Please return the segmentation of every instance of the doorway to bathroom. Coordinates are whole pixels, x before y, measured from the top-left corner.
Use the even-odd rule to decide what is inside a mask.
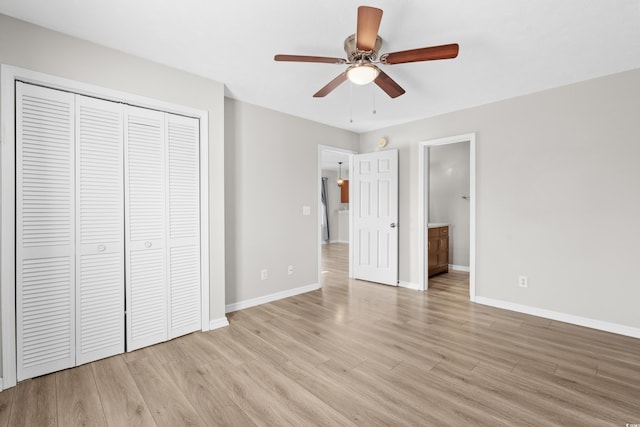
[[[437,277],[450,271],[468,273],[469,277],[469,296],[471,301],[475,300],[475,256],[476,204],[475,183],[476,179],[475,160],[476,155],[475,144],[475,133],[420,142],[419,173],[420,196],[419,207],[421,253],[419,259],[421,286],[423,290],[429,289],[429,276]]]

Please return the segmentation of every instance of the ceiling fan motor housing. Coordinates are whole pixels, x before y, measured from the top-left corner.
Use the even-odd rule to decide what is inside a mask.
[[[362,51],[357,49],[356,44],[356,34],[352,34],[345,39],[344,44],[344,49],[347,56],[348,63],[349,62],[355,63],[363,59],[371,61],[375,61],[378,57],[378,53],[382,45],[382,40],[380,36],[377,35],[374,49],[370,51]]]

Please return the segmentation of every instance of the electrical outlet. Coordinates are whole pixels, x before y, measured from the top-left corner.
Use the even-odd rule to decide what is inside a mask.
[[[267,280],[268,276],[268,272],[267,269],[263,269],[262,271],[261,269],[261,280]]]
[[[518,286],[520,287],[527,288],[528,286],[528,280],[527,276],[522,276],[521,274],[518,279]]]
[[[288,274],[288,275],[292,275],[294,271],[294,269],[293,265],[289,265],[287,270]]]

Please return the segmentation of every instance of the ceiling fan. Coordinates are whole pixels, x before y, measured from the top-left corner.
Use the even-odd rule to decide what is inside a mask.
[[[361,5],[358,9],[357,24],[357,32],[346,38],[344,48],[348,59],[327,57],[296,55],[275,55],[275,61],[303,62],[332,63],[337,64],[349,64],[348,68],[312,96],[317,97],[323,97],[327,95],[347,80],[362,85],[374,82],[393,99],[405,93],[404,89],[375,64],[383,64],[387,65],[434,60],[457,58],[459,49],[459,44],[451,44],[414,49],[383,54],[378,58],[378,52],[382,45],[382,40],[378,33],[383,11],[377,8]]]

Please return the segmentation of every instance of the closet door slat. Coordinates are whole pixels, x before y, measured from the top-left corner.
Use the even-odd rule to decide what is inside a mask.
[[[123,105],[113,102],[76,95],[76,307],[76,364],[81,364],[124,352],[125,337],[124,310],[124,216],[123,160]]]
[[[200,232],[199,214],[200,210],[199,181],[199,120],[167,113],[167,133],[168,223],[169,313],[169,339],[201,329]]]
[[[74,232],[74,94],[16,82],[16,274],[17,380],[21,380],[75,366],[75,329]]]
[[[126,107],[125,122],[125,186],[126,248],[127,268],[126,272],[127,338],[127,350],[129,351],[167,340],[168,335],[168,308],[166,258],[166,250],[165,147],[165,130],[164,113],[135,107]]]

